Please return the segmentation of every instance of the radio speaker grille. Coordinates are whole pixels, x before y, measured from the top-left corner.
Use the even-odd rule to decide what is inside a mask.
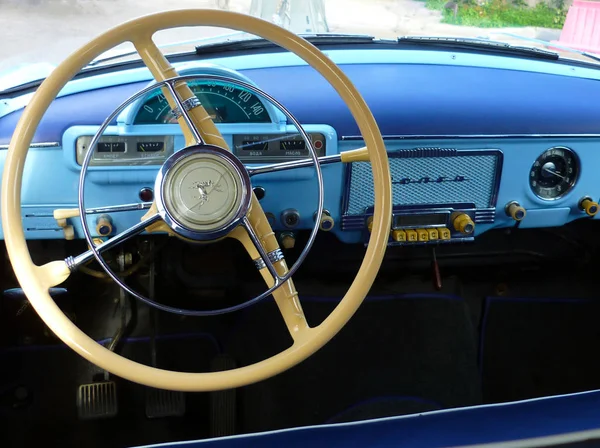
[[[393,195],[393,205],[421,205],[471,203],[477,208],[485,208],[494,207],[502,161],[502,153],[497,150],[464,151],[424,148],[414,150],[391,152],[389,156]],[[356,162],[349,165],[345,206],[344,215],[363,215],[367,207],[372,207],[374,203],[373,182],[371,168],[369,162]]]

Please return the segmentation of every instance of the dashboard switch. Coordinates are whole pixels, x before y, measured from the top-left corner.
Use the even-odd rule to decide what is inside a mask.
[[[464,213],[458,213],[453,216],[452,222],[454,229],[464,235],[471,235],[474,231],[475,225],[471,218],[468,214]]]
[[[367,228],[370,233],[372,231],[373,223],[373,218],[371,215],[367,220]]]
[[[418,241],[424,242],[429,241],[429,238],[428,233],[426,229],[418,229],[417,228],[416,233],[417,231]]]
[[[103,236],[107,236],[111,234],[113,230],[112,220],[109,215],[103,214],[98,217],[96,221],[96,231],[98,235]]]
[[[579,206],[581,210],[585,212],[588,216],[592,217],[596,215],[597,214],[599,210],[599,206],[597,202],[593,201],[590,197],[585,197],[579,202]]]
[[[281,214],[281,221],[284,226],[288,228],[294,228],[298,226],[300,220],[300,216],[299,212],[295,209],[286,209]]]
[[[266,191],[264,187],[260,186],[257,186],[253,188],[253,191],[256,197],[259,201],[263,199],[265,197],[266,193]]]
[[[513,201],[506,204],[505,209],[506,214],[516,221],[519,222],[525,218],[526,214],[526,209],[521,206],[518,202]]]
[[[331,216],[329,211],[327,210],[323,210],[320,223],[319,226],[320,230],[325,231],[329,231],[333,229],[335,224],[334,220]],[[316,211],[313,216],[313,220],[316,220],[317,215]]]
[[[143,187],[139,192],[139,197],[141,201],[145,202],[149,202],[153,201],[154,198],[153,189],[149,187]]]
[[[293,233],[289,232],[285,232],[280,235],[280,242],[281,246],[285,249],[290,249],[294,248],[295,244],[295,237]]]

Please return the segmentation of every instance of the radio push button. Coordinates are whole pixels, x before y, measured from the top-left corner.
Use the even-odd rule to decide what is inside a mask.
[[[429,229],[427,229],[428,237],[430,241],[433,241],[438,239],[439,238],[439,234],[437,229],[433,228]]]
[[[451,233],[449,229],[445,228],[439,228],[438,231],[439,239],[442,240],[450,240],[451,238]]]
[[[399,242],[406,242],[407,240],[407,235],[405,231],[403,230],[393,230],[392,233],[392,237],[394,241]]]
[[[418,241],[423,242],[429,241],[428,233],[426,229],[416,229],[416,230],[418,237]]]
[[[410,242],[417,242],[418,240],[418,235],[416,231],[411,229],[409,229],[405,231],[406,233],[407,241]]]

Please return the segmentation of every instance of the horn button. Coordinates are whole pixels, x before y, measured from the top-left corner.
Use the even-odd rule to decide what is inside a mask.
[[[250,183],[248,174],[242,163],[232,154],[224,149],[208,145],[187,148],[176,153],[165,162],[157,179],[157,186],[154,190],[160,192],[157,202],[159,212],[168,225],[183,236],[203,240],[217,238],[225,231],[231,230],[243,217],[248,209],[250,201]]]

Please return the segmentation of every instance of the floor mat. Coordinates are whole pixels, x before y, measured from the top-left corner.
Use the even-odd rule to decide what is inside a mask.
[[[597,354],[600,341],[600,301],[591,299],[529,299],[488,297],[482,324],[481,357],[482,380],[485,402],[501,402],[590,390],[600,388],[600,358]]]
[[[298,366],[273,378],[239,390],[242,418],[242,432],[250,432],[322,423],[339,419],[346,420],[352,415],[368,418],[418,412],[415,402],[426,403],[429,408],[465,406],[480,403],[481,397],[474,332],[465,302],[460,297],[424,294],[377,297],[368,298],[345,328],[321,350]],[[257,306],[239,326],[226,350],[243,364],[259,361],[259,354],[267,352],[274,353],[286,346],[287,330],[279,324],[282,320],[275,305],[270,301]],[[302,304],[311,326],[318,324],[332,311],[340,299],[302,297]],[[369,409],[357,411],[357,403],[366,402]],[[394,400],[393,397],[415,397],[415,399]]]
[[[112,376],[117,383],[119,410],[117,417],[107,419],[81,422],[77,418],[76,397],[78,385],[91,382],[94,377],[101,377],[103,372],[63,345],[46,345],[0,350],[0,426],[11,429],[0,432],[0,446],[50,446],[103,448],[118,447],[209,437],[209,394],[186,394],[187,410],[185,417],[155,419],[149,420],[145,414],[146,388]],[[209,371],[209,361],[218,353],[219,348],[212,336],[205,334],[190,334],[173,337],[165,336],[156,339],[158,367],[190,371]],[[149,338],[130,338],[121,351],[127,357],[146,364],[151,362]]]

